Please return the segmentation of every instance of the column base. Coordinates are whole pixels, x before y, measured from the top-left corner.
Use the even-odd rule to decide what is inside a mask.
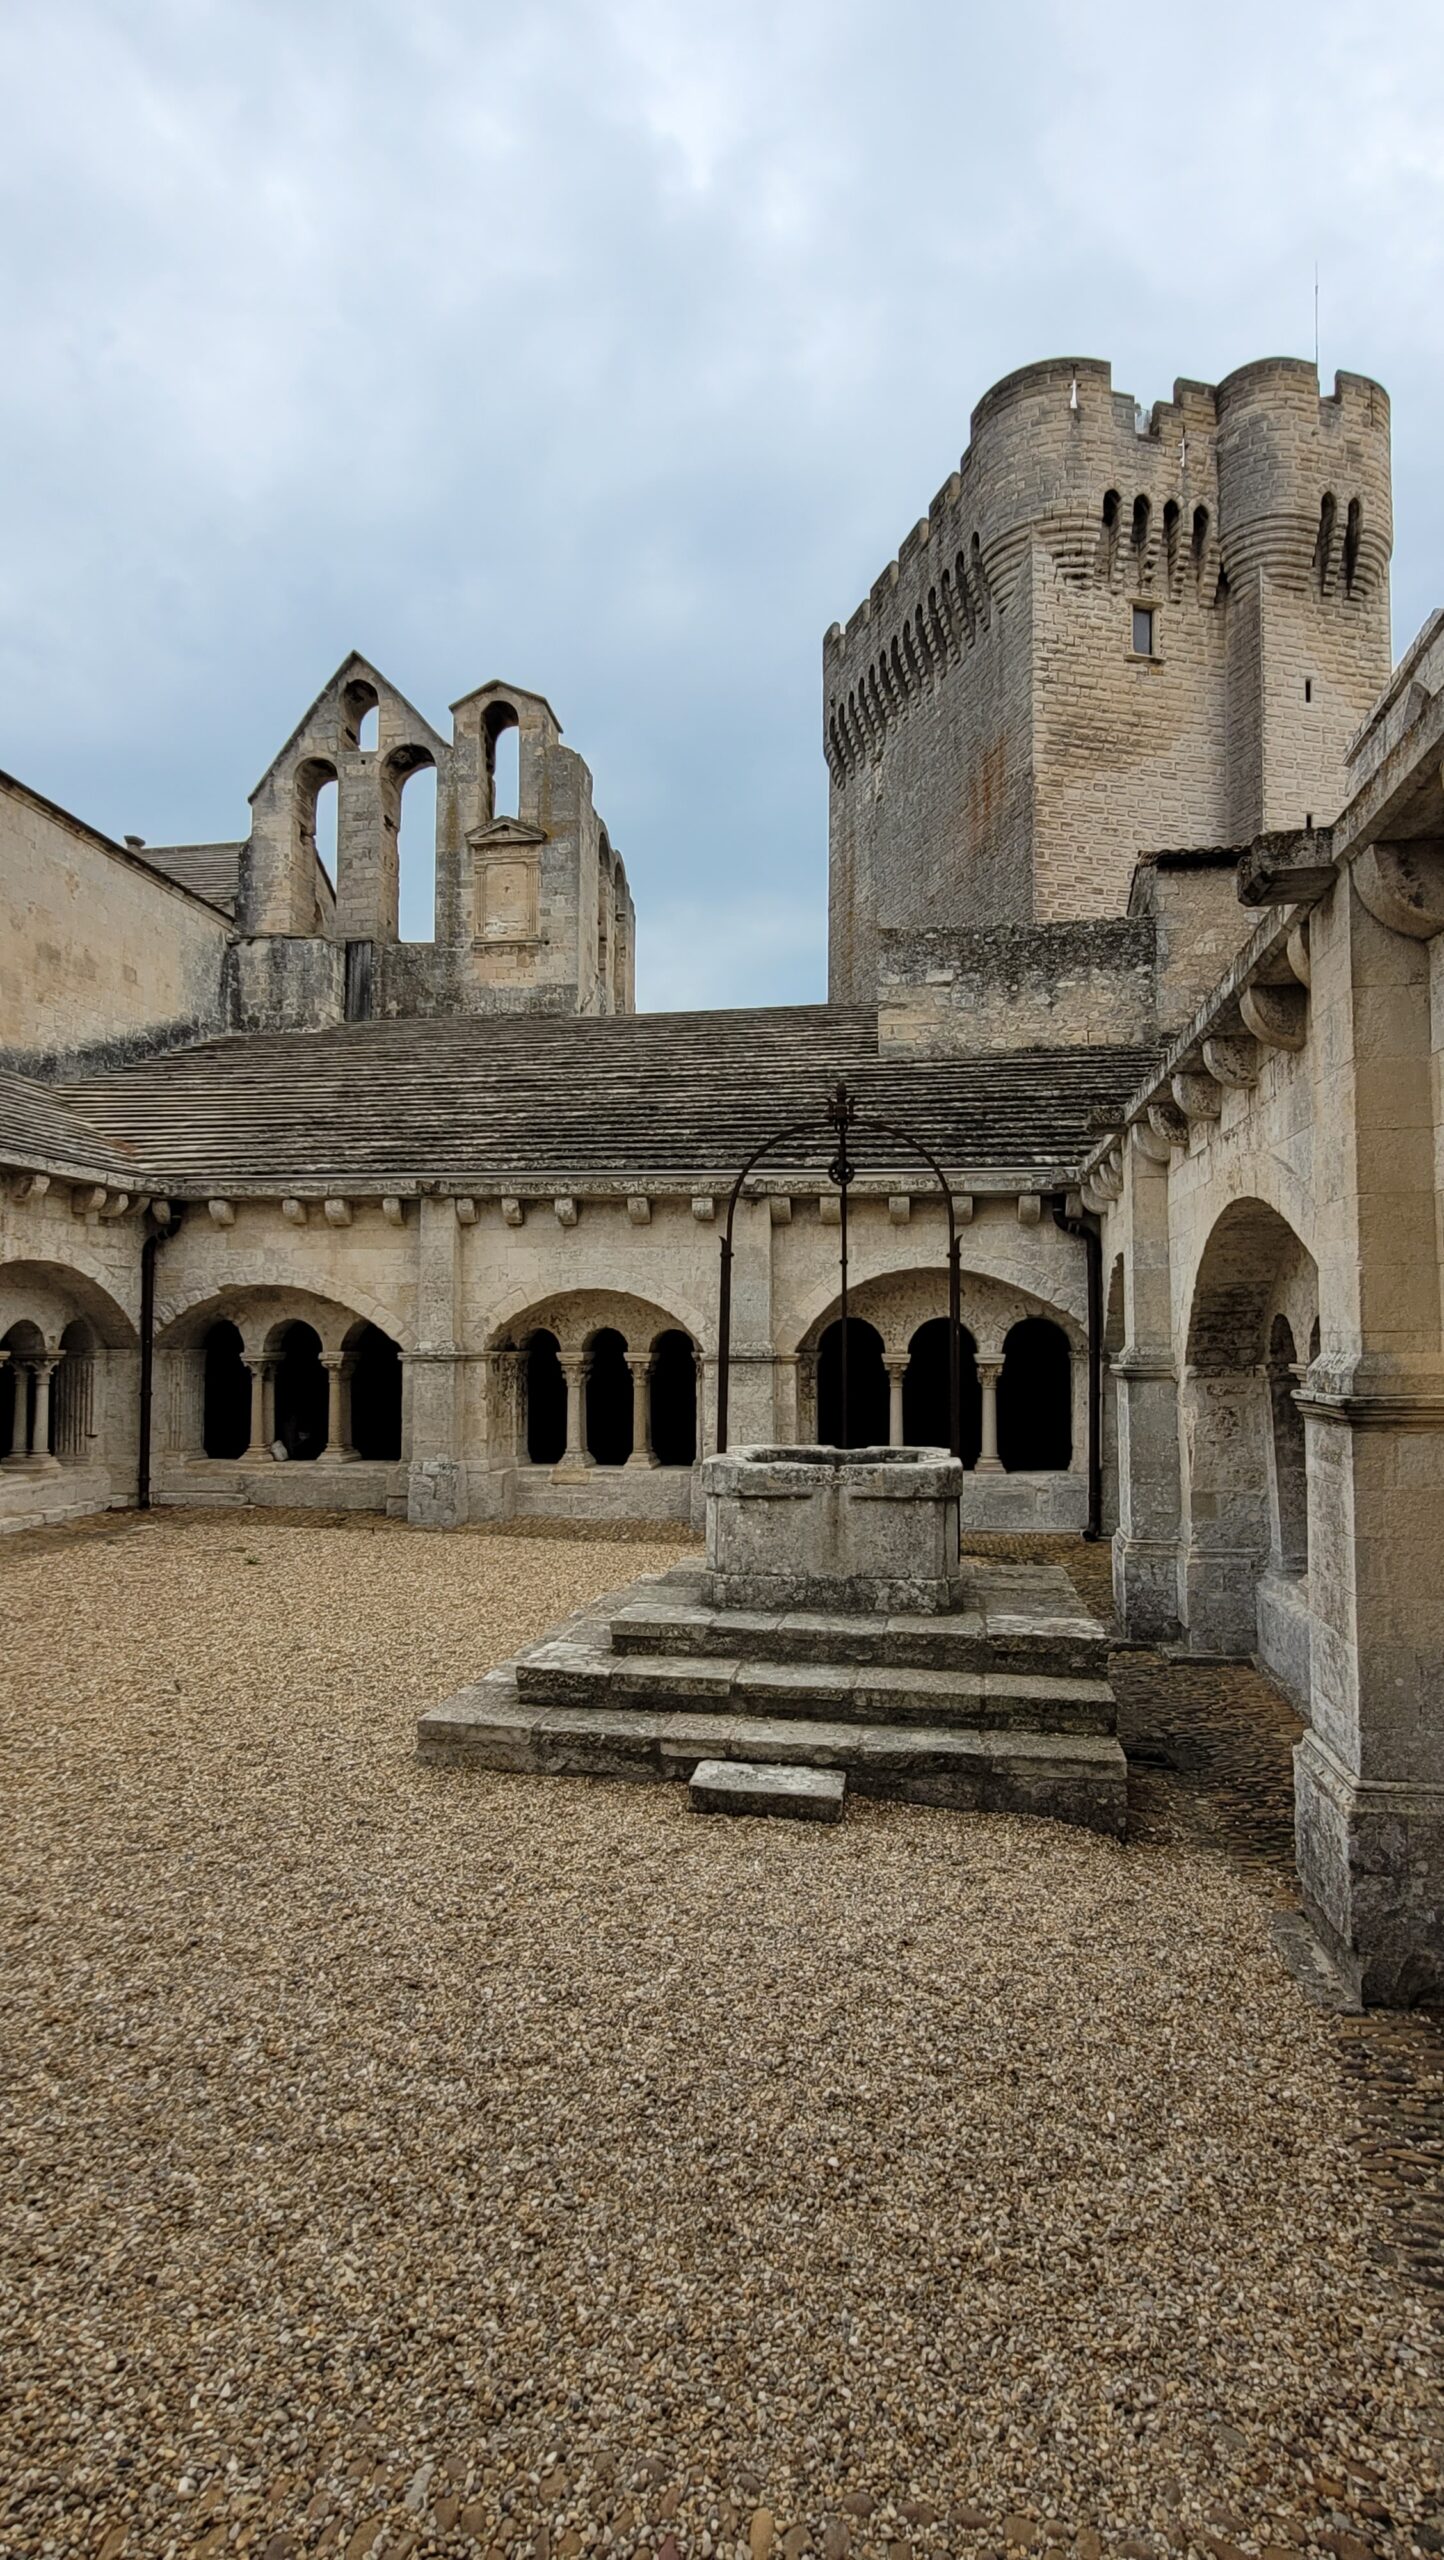
[[[1249,1658],[1257,1649],[1257,1582],[1267,1559],[1256,1550],[1192,1548],[1185,1551],[1183,1569],[1187,1641],[1191,1650],[1204,1654]]]
[[[1002,1474],[1006,1472],[1000,1459],[993,1457],[980,1457],[969,1472],[976,1474]]]
[[[1347,1770],[1312,1731],[1295,1748],[1295,1819],[1297,1864],[1308,1917],[1355,1995],[1370,2005],[1406,2006],[1444,1994],[1444,1783],[1406,1783],[1361,1779]]]
[[[556,1483],[581,1483],[589,1481],[596,1468],[596,1460],[588,1453],[569,1453],[551,1469],[552,1481]]]
[[[1159,1643],[1175,1640],[1179,1631],[1177,1584],[1178,1556],[1176,1541],[1133,1538],[1119,1530],[1112,1541],[1112,1577],[1115,1612],[1121,1633],[1144,1643]]]
[[[656,1468],[660,1463],[654,1454],[634,1452],[625,1463],[627,1468],[648,1470]]]
[[[51,1476],[60,1472],[60,1461],[50,1453],[30,1453],[23,1456],[11,1456],[0,1462],[0,1466],[8,1473],[33,1477]]]
[[[421,1527],[445,1529],[464,1525],[470,1516],[469,1489],[466,1469],[459,1461],[441,1458],[413,1461],[407,1475],[407,1521]]]

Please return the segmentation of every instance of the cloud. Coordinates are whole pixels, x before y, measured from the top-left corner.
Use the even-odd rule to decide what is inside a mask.
[[[13,0],[0,21],[0,78],[11,107],[0,186],[0,761],[99,823],[158,839],[238,832],[247,790],[333,665],[359,645],[431,713],[493,672],[545,690],[587,761],[640,902],[640,977],[652,1003],[814,996],[824,988],[826,789],[818,736],[820,633],[852,607],[958,459],[976,397],[1013,364],[1066,347],[1112,356],[1116,383],[1144,400],[1266,352],[1310,352],[1314,259],[1321,265],[1323,362],[1380,374],[1396,402],[1396,627],[1405,639],[1434,600],[1443,508],[1434,467],[1444,172],[1432,127],[1444,47],[1437,10],[1405,0],[1367,22],[1349,0],[1220,6],[1199,23],[1033,0],[1001,13],[967,0],[740,0],[709,14],[677,0],[305,0]]]

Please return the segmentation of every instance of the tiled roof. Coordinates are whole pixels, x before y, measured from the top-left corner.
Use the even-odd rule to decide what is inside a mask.
[[[53,1088],[12,1073],[0,1072],[0,1159],[69,1176],[117,1179],[135,1188],[140,1174],[136,1155],[124,1141],[110,1139],[90,1124]]]
[[[1152,1061],[1144,1049],[1057,1049],[970,1060],[880,1060],[872,1008],[805,1006],[606,1018],[481,1016],[355,1024],[322,1032],[222,1039],[63,1088],[66,1101],[177,1188],[500,1182],[531,1177],[728,1176],[773,1126],[803,1116],[844,1075],[865,1109],[909,1127],[956,1172],[1059,1180],[1087,1151],[1090,1112],[1120,1103]],[[917,1162],[891,1142],[868,1141],[863,1166],[902,1171]],[[799,1169],[824,1157],[793,1148],[774,1160]]]

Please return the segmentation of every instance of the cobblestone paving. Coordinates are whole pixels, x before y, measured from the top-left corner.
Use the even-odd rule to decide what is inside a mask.
[[[6,2560],[311,2560],[582,2560],[613,2552],[669,2560],[1167,2559],[1356,2560],[1444,2549],[1443,2440],[1426,2324],[1441,2287],[1444,2043],[1438,2019],[1321,2017],[1266,1948],[1266,1905],[1291,1902],[1289,1753],[1297,1720],[1253,1673],[1121,1653],[1115,1667],[1133,1772],[1129,1850],[1050,1827],[860,1804],[839,1833],[691,1819],[677,1791],[423,1773],[409,1753],[414,1709],[591,1595],[670,1559],[663,1540],[418,1536],[390,1524],[210,1514],[0,1541],[0,1780],[12,1800],[0,1916],[0,2552]],[[1106,1553],[1017,1538],[1005,1550],[1064,1557],[1093,1605],[1106,1607]]]

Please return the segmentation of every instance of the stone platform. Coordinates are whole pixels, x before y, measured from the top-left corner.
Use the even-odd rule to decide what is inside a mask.
[[[712,1574],[692,1564],[638,1582],[419,1718],[418,1750],[426,1761],[522,1772],[688,1781],[703,1760],[839,1770],[853,1791],[965,1809],[1040,1814],[1121,1836],[1125,1825],[1126,1769],[1107,1670],[1108,1639],[1061,1568],[961,1557],[953,1567],[955,1607],[912,1612],[719,1606]]]

